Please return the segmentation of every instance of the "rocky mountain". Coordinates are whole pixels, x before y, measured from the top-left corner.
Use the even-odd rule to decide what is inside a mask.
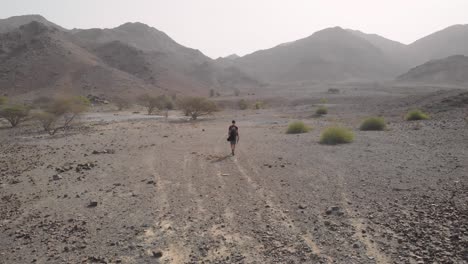
[[[289,82],[294,81],[317,80],[322,81],[327,80],[344,80],[377,79],[388,78],[397,73],[399,69],[386,56],[384,52],[363,38],[347,31],[339,27],[330,28],[317,32],[309,37],[284,45],[280,45],[271,49],[259,51],[235,60],[236,64],[256,76],[258,76],[265,80],[277,82]]]
[[[34,21],[39,22],[51,28],[56,28],[63,31],[67,31],[65,29],[49,21],[43,17],[39,15],[27,15],[23,16],[15,16],[8,18],[4,19],[0,19],[0,33],[5,33],[16,29],[23,25],[28,24]]]
[[[228,91],[232,89],[264,87],[266,83],[285,83],[311,81],[335,81],[390,80],[416,66],[429,60],[444,58],[453,55],[468,55],[468,25],[456,25],[430,35],[409,45],[405,45],[377,35],[338,27],[321,30],[306,38],[282,44],[270,49],[261,50],[242,57],[232,55],[214,60],[206,56],[198,50],[185,47],[179,44],[163,32],[141,23],[127,23],[115,28],[105,29],[79,29],[67,30],[38,15],[10,17],[0,20],[0,92],[12,95],[49,92],[99,93],[108,94],[122,93],[137,94],[143,92],[164,92],[205,95],[211,89]],[[433,77],[439,81],[445,78]]]
[[[454,55],[468,55],[468,25],[455,25],[434,33],[418,40],[408,46],[410,54],[413,58],[413,66],[415,66],[426,62],[430,60],[446,58],[446,57]]]
[[[347,31],[355,35],[364,39],[369,42],[373,45],[381,50],[384,54],[387,60],[388,60],[393,64],[398,66],[402,70],[409,68],[413,62],[411,60],[409,51],[408,46],[399,42],[388,39],[376,34],[370,34],[364,33],[358,30],[354,30],[348,29]]]
[[[0,90],[2,94],[15,95],[45,95],[55,93],[75,93],[84,94],[96,92],[103,93],[120,93],[150,89],[151,87],[132,75],[106,65],[99,58],[88,51],[69,41],[66,33],[54,28],[50,28],[39,22],[32,22],[7,33],[0,34]]]
[[[145,92],[161,93],[166,92],[188,94],[208,94],[209,89],[232,89],[240,87],[259,85],[256,81],[237,68],[234,74],[226,74],[233,71],[229,66],[222,67],[199,51],[185,47],[177,43],[164,33],[141,23],[127,23],[113,29],[65,30],[49,22],[44,24],[43,17],[36,17],[43,22],[34,21],[0,35],[0,91],[13,95],[37,92],[67,90],[67,92],[80,93],[114,94],[129,91],[134,94]],[[29,16],[23,21],[28,21],[35,18]],[[7,25],[12,25],[10,18]]]
[[[468,84],[468,57],[461,55],[455,55],[443,59],[430,61],[412,69],[408,72],[398,77],[399,81],[409,82],[426,83],[431,84],[433,83],[459,85]]]

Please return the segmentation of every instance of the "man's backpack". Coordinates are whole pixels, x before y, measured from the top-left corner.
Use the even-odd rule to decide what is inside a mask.
[[[230,127],[229,136],[229,140],[235,140],[237,136],[237,128],[236,126],[232,126]]]

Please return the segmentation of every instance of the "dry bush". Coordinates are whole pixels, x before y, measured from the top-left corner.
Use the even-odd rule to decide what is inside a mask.
[[[153,114],[156,109],[159,110],[171,110],[174,108],[174,104],[172,100],[167,96],[166,95],[154,96],[146,94],[139,97],[138,100],[141,105],[147,108],[148,115],[149,115]]]
[[[191,116],[192,120],[196,120],[199,116],[207,115],[212,113],[218,110],[218,109],[215,103],[205,98],[201,97],[186,97],[179,101],[179,106],[185,114],[187,116]]]
[[[246,110],[248,108],[248,104],[246,100],[244,99],[240,99],[238,103],[239,109],[244,110]]]
[[[412,110],[406,114],[405,118],[407,121],[424,120],[429,119],[429,116],[425,113],[420,110],[417,109],[413,110]]]
[[[132,103],[130,99],[118,96],[117,96],[112,99],[112,100],[116,107],[117,107],[118,111],[121,111],[125,109],[129,109],[132,105]]]
[[[12,104],[8,105],[4,105],[0,107],[0,118],[4,118],[5,119],[9,122],[12,127],[15,127],[27,118],[29,114],[30,109],[26,106],[18,104]]]
[[[43,129],[51,135],[53,135],[60,130],[65,130],[70,128],[74,120],[80,115],[87,110],[91,104],[89,100],[85,97],[79,96],[73,97],[65,97],[53,99],[46,105],[39,106],[40,110],[34,114],[34,118],[39,121]]]
[[[263,109],[265,106],[263,102],[262,101],[259,101],[255,102],[255,108],[256,110]]]
[[[360,130],[365,131],[380,131],[385,129],[386,125],[385,121],[383,118],[379,117],[371,117],[364,120],[360,127]]]
[[[323,106],[320,106],[316,111],[316,115],[320,116],[325,115],[328,113],[328,108]]]
[[[353,141],[354,139],[354,133],[350,130],[346,128],[340,127],[330,127],[323,131],[323,132],[320,139],[320,143],[330,145],[334,145],[338,144],[349,143]]]
[[[306,133],[310,131],[312,129],[301,121],[296,121],[289,124],[289,125],[286,132],[288,134],[295,134]]]
[[[8,98],[4,96],[0,96],[0,106],[3,105],[4,105],[8,102]]]

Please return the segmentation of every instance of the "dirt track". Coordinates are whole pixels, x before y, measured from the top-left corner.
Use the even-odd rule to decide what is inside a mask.
[[[255,111],[222,112],[211,119],[194,123],[167,123],[162,120],[127,121],[88,125],[65,136],[50,137],[28,129],[13,136],[15,131],[4,129],[0,131],[1,148],[0,193],[0,263],[307,263],[468,263],[468,231],[468,127],[463,119],[468,108],[453,108],[439,112],[435,107],[432,120],[413,123],[401,121],[402,110],[428,99],[422,96],[398,100],[361,100],[350,104],[330,103],[330,116],[323,118],[310,118],[311,106]],[[317,144],[321,129],[336,122],[355,129],[364,115],[377,114],[383,106],[390,110],[385,113],[390,123],[388,132],[356,132],[356,142],[335,147]],[[241,139],[236,157],[231,157],[226,139],[227,127],[231,119],[236,119],[240,127]],[[303,119],[315,128],[311,133],[298,135],[283,134],[290,119]],[[96,207],[88,207],[91,201],[98,202]]]

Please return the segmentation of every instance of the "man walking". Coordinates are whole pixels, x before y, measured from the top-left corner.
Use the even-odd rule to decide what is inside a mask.
[[[237,126],[235,125],[236,123],[234,119],[231,126],[229,126],[228,131],[228,139],[226,139],[230,142],[231,146],[232,154],[234,157],[235,153],[235,149],[236,145],[239,141],[240,137],[239,136],[239,130]]]

